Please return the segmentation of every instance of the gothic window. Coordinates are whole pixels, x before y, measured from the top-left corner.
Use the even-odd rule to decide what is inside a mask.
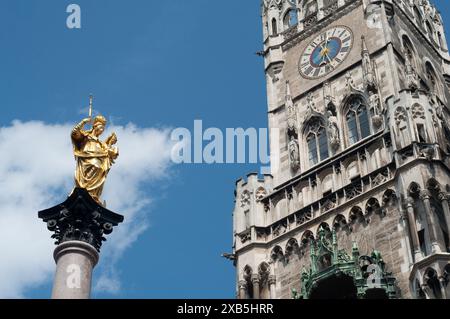
[[[272,35],[274,36],[278,35],[277,25],[277,21],[274,17],[272,20]]]
[[[417,127],[419,139],[420,144],[421,143],[426,143],[427,141],[427,137],[425,128],[423,124],[419,123],[418,125],[417,123]]]
[[[423,229],[419,231],[418,232],[419,244],[421,252],[426,256],[427,255],[428,255],[426,244],[425,237],[425,230]]]
[[[346,118],[348,133],[349,144],[351,145],[369,136],[370,134],[370,129],[369,118],[367,110],[367,106],[361,98],[357,97],[352,99],[349,104],[349,108],[347,113]]]
[[[295,9],[291,9],[285,14],[284,19],[284,25],[286,29],[295,25],[297,25],[298,21],[297,10]]]
[[[328,141],[326,131],[324,127],[320,121],[316,119],[309,127],[309,128],[306,140],[307,140],[308,148],[309,160],[310,166],[313,166],[321,161],[326,160],[329,156]]]

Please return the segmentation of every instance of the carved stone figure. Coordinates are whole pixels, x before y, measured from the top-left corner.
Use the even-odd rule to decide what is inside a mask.
[[[337,118],[333,114],[331,111],[327,111],[328,121],[328,132],[330,140],[330,144],[334,149],[338,148],[340,144],[339,131]]]
[[[419,88],[419,81],[418,76],[415,70],[414,69],[410,56],[407,50],[406,49],[404,54],[405,58],[405,71],[406,81],[407,87],[414,90]]]
[[[384,110],[381,104],[380,98],[379,95],[373,92],[369,92],[369,99],[370,109],[374,111],[374,116],[372,117],[372,121],[373,125],[375,128],[379,128],[382,126],[383,122],[383,117],[382,115]]]
[[[298,170],[300,166],[300,155],[298,141],[293,137],[295,136],[290,136],[290,141],[288,145],[289,151],[289,155],[290,159],[291,167],[293,170]]]

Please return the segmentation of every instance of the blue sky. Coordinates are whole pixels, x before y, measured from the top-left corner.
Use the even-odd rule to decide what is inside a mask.
[[[263,60],[253,53],[262,49],[262,37],[259,1],[177,0],[168,1],[124,0],[45,0],[40,1],[18,0],[1,0],[0,5],[0,35],[3,45],[0,55],[0,91],[2,95],[0,113],[0,127],[9,126],[13,120],[40,121],[50,124],[74,124],[81,119],[80,109],[86,105],[89,93],[95,93],[95,106],[118,126],[131,122],[141,128],[192,127],[194,119],[202,119],[204,127],[267,127]],[[233,195],[235,181],[246,173],[260,170],[257,165],[183,165],[172,167],[167,177],[139,184],[143,191],[152,195],[153,203],[147,207],[149,228],[123,253],[114,270],[122,283],[118,293],[93,290],[95,298],[235,298],[235,272],[232,263],[220,257],[222,252],[231,252]],[[82,30],[66,29],[66,7],[71,3],[80,4],[82,11]],[[48,298],[51,292],[51,276],[41,282],[25,288],[24,296],[30,298]],[[441,4],[440,8],[446,22],[450,25],[450,8]],[[96,271],[94,281],[100,276],[105,265],[100,264]],[[63,189],[56,205],[71,189]],[[37,212],[31,211],[28,218],[37,218]],[[49,155],[37,152],[34,156],[44,158]],[[46,233],[49,242],[51,233]]]

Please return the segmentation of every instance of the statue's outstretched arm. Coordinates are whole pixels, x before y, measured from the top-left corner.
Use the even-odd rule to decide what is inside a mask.
[[[91,121],[89,120],[91,119],[87,118],[85,119],[84,119],[74,127],[71,134],[72,140],[77,141],[81,140],[84,137],[83,130],[84,125]]]

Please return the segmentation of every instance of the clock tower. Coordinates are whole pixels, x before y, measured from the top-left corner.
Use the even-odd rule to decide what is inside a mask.
[[[450,119],[450,60],[442,18],[436,7],[426,0],[262,0],[264,57],[267,87],[269,128],[276,133],[271,136],[272,175],[251,174],[237,181],[235,194],[233,259],[237,270],[236,294],[240,298],[414,298],[441,299],[450,298]]]

